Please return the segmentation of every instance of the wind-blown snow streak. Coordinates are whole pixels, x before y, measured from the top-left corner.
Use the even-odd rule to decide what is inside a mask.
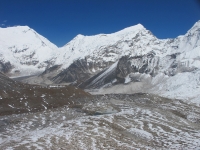
[[[103,78],[104,78],[109,74],[112,72],[114,71],[112,70],[115,70],[117,66],[118,62],[118,61],[113,64],[104,72],[94,80],[91,82],[89,86],[94,84],[95,83],[96,83]]]

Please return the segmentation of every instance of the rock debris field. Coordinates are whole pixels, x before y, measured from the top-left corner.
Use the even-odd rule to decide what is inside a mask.
[[[200,149],[200,107],[190,104],[188,104],[176,99],[169,99],[160,97],[153,95],[141,93],[131,94],[133,95],[123,94],[98,95],[82,98],[78,103],[75,99],[71,101],[74,105],[67,104],[61,107],[47,109],[43,111],[4,115],[0,116],[0,149],[5,150],[15,150],[38,149],[46,150],[53,149],[62,150],[71,149],[75,150],[96,149],[120,149],[127,150],[139,148],[146,149]]]

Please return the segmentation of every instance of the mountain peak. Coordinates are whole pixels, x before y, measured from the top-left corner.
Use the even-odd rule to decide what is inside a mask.
[[[195,28],[200,28],[200,20],[196,22],[191,29],[195,29],[193,28],[197,29]]]
[[[17,25],[18,26],[5,27],[8,29],[21,29],[19,30],[23,29],[26,30],[30,29],[30,27],[26,25],[25,26]]]
[[[194,26],[195,26],[195,25],[200,26],[200,20],[198,21],[197,21]]]
[[[123,29],[124,30],[136,30],[145,29],[145,27],[141,24],[139,22],[139,24],[128,27]]]
[[[136,24],[138,25],[131,26],[123,29],[119,31],[114,33],[114,34],[118,33],[116,34],[124,34],[132,32],[137,32],[145,29],[146,31],[146,28],[141,24]]]
[[[84,36],[85,35],[79,34],[74,38],[83,38]]]
[[[34,30],[32,29],[28,26],[11,26],[13,27],[0,28],[1,30],[1,35],[4,34],[13,33],[17,34],[16,33],[20,34],[21,33],[25,33],[31,30]]]
[[[197,32],[200,32],[200,20],[196,22],[192,27],[186,34],[193,34]]]

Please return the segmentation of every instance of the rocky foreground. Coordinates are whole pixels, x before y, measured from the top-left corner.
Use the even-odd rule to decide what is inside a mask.
[[[138,148],[151,149],[200,149],[200,107],[191,104],[187,104],[181,101],[173,99],[173,100],[160,97],[153,95],[145,94],[126,95],[119,94],[111,95],[97,95],[91,98],[83,98],[82,101],[78,107],[70,107],[67,105],[59,108],[49,109],[43,111],[19,114],[0,116],[0,149],[10,150],[11,149],[19,150],[26,149],[65,149],[93,149],[134,149]]]

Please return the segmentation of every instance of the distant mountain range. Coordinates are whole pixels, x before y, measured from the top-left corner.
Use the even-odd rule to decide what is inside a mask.
[[[32,29],[26,26],[21,26],[5,28],[0,28],[0,71],[10,76],[25,76],[39,74],[37,76],[26,79],[24,82],[40,84],[72,84],[84,89],[101,89],[97,92],[104,93],[124,93],[147,92],[171,98],[177,98],[198,103],[200,103],[200,20],[194,24],[194,25],[186,34],[173,39],[158,39],[148,30],[140,24],[130,27],[124,29],[115,33],[109,34],[102,34],[91,36],[78,35],[63,47],[59,48]]]

